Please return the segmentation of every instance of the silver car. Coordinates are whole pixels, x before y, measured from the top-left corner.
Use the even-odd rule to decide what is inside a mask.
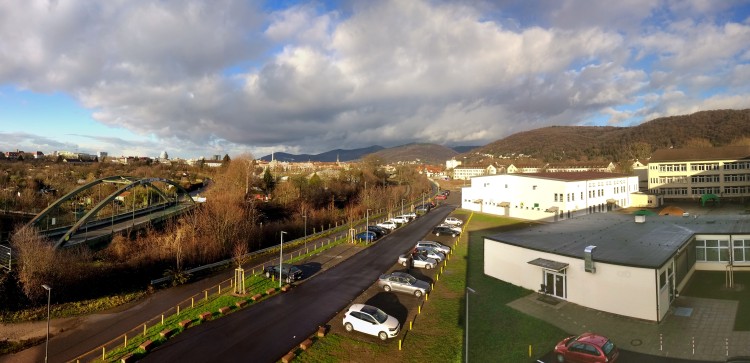
[[[434,259],[439,263],[445,260],[445,254],[442,253],[431,247],[416,247],[415,250],[416,253],[423,255],[429,258]]]
[[[430,292],[430,284],[425,281],[419,280],[409,274],[401,272],[391,272],[393,273],[381,275],[378,281],[378,286],[382,287],[385,291],[404,292],[415,295],[417,297],[421,297],[422,295]]]
[[[404,254],[399,256],[398,263],[406,267],[409,267],[410,260],[413,267],[429,269],[433,268],[437,266],[437,261],[433,259],[427,257],[420,254]]]
[[[447,246],[444,245],[434,241],[422,240],[423,241],[418,241],[416,245],[415,244],[415,248],[422,247],[431,247],[445,254],[447,254],[451,252],[451,247]]]

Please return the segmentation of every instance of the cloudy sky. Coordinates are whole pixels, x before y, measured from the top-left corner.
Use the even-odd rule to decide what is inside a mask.
[[[686,114],[701,110],[750,108],[750,1],[675,0],[623,0],[615,1],[563,0],[518,1],[504,0],[414,0],[310,1],[157,0],[57,1],[0,1],[0,150],[50,151],[59,150],[86,152],[108,151],[112,155],[156,156],[165,149],[173,158],[248,153],[258,157],[274,151],[317,153],[337,148],[352,149],[376,144],[387,147],[414,142],[427,142],[447,145],[482,145],[520,131],[552,125],[599,125],[630,126],[662,116]]]

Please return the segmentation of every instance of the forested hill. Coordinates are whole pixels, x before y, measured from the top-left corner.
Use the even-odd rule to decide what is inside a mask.
[[[481,155],[508,156],[522,154],[549,162],[573,160],[603,160],[618,161],[632,159],[647,159],[655,149],[672,147],[703,146],[750,145],[750,109],[743,110],[723,110],[703,111],[688,115],[659,118],[633,127],[554,126],[518,133],[473,150],[465,156],[470,160],[481,158]]]
[[[423,162],[429,164],[442,164],[447,160],[459,154],[456,151],[447,147],[435,144],[423,143],[414,143],[385,149],[376,152],[372,154],[387,163],[404,162]]]

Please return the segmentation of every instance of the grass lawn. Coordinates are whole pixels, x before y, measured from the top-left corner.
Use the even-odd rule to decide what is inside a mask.
[[[347,361],[370,362],[459,362],[464,360],[465,286],[469,286],[477,292],[469,297],[469,361],[494,362],[521,362],[530,360],[529,351],[531,346],[533,358],[539,357],[548,351],[561,339],[567,335],[564,331],[533,317],[528,316],[508,307],[507,303],[533,292],[483,275],[483,236],[510,229],[524,227],[528,223],[499,217],[474,214],[468,225],[468,231],[456,246],[445,270],[415,321],[413,330],[408,331],[408,320],[404,325],[404,330],[398,339],[403,339],[402,351],[398,350],[398,342],[382,344],[364,342],[355,339],[357,335],[345,336],[333,333],[315,342],[312,348],[298,356],[297,362],[332,362]],[[457,211],[454,215],[468,216],[465,211]],[[469,250],[465,241],[469,236]]]
[[[734,272],[734,279],[735,289],[730,289],[726,288],[726,274],[722,271],[696,271],[689,282],[681,293],[683,295],[704,298],[735,300],[739,301],[739,304],[735,320],[734,330],[741,331],[750,331],[750,272]]]

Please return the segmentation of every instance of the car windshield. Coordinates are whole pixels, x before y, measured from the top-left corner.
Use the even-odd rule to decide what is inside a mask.
[[[602,350],[606,356],[610,357],[611,353],[614,351],[615,347],[615,346],[612,342],[608,340],[602,347]]]
[[[375,318],[377,322],[381,324],[385,322],[387,319],[388,315],[383,312],[383,311],[377,308],[369,306],[366,307],[362,309],[362,311],[370,315],[374,318]]]
[[[408,276],[404,276],[405,281],[409,284],[412,285],[417,281],[413,276],[409,275]]]

